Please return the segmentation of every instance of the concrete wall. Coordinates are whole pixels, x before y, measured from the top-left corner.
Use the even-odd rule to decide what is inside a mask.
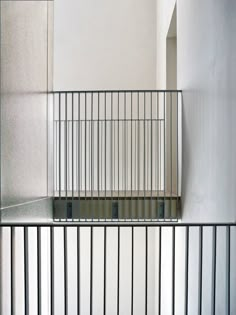
[[[58,90],[85,89],[128,89],[155,88],[155,65],[156,61],[155,57],[156,47],[155,43],[156,33],[156,22],[155,18],[156,8],[156,0],[128,0],[115,1],[103,0],[99,2],[83,0],[79,1],[73,0],[68,3],[62,0],[55,1],[55,44],[54,55],[55,59],[54,64],[54,89]]]
[[[52,185],[51,166],[47,157],[52,155],[52,140],[49,123],[52,118],[51,114],[52,104],[47,94],[48,90],[52,89],[52,29],[53,1],[21,1],[1,1],[1,119],[1,198],[2,220],[16,219],[21,220],[23,216],[32,217],[35,213],[38,218],[49,217],[51,204],[47,201],[47,197],[52,195]]]

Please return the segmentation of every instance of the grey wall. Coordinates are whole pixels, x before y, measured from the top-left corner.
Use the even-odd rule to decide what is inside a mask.
[[[100,1],[84,0],[72,0],[68,3],[63,0],[57,0],[55,3],[55,18],[54,81],[54,89],[58,90],[109,89],[128,89],[155,88],[155,53],[156,47],[155,43],[156,25],[155,14],[156,0],[122,0],[118,1],[104,0]]]
[[[235,51],[236,47],[235,31],[236,27],[236,1],[218,0],[213,2],[209,1],[178,1],[178,27],[178,84],[183,90],[183,182],[183,219],[187,221],[193,220],[206,221],[236,221],[236,215],[236,163],[236,149],[235,142],[236,126],[235,122],[236,116],[236,93],[235,89],[236,59]]]
[[[21,1],[1,1],[1,110],[1,200],[2,218],[7,219],[12,215],[20,214],[18,220],[22,215],[26,207],[28,215],[32,215],[31,210],[36,202],[35,206],[42,216],[49,215],[46,211],[45,207],[51,206],[44,201],[41,207],[39,200],[47,198],[52,192],[52,178],[48,161],[52,146],[48,146],[51,140],[49,136],[51,113],[51,103],[46,91],[52,88],[52,29],[53,1]]]
[[[235,221],[236,217],[235,203],[236,199],[235,191],[236,187],[236,167],[234,162],[236,158],[236,148],[234,144],[236,110],[235,106],[236,94],[234,86],[234,81],[236,70],[236,58],[234,52],[236,45],[234,33],[236,25],[235,15],[236,11],[236,1],[192,1],[178,0],[177,5],[177,82],[178,88],[183,89],[183,157],[182,180],[182,204],[183,208],[182,219],[186,221]],[[166,88],[166,38],[175,2],[174,0],[164,1],[158,0],[157,5],[157,88]]]
[[[1,0],[0,5],[0,77],[1,81],[0,114],[0,215],[1,221],[38,221],[52,219],[52,203],[49,197],[52,196],[52,170],[51,166],[52,160],[52,102],[51,97],[47,92],[52,90],[52,51],[53,1],[42,1]],[[24,271],[25,262],[23,258],[22,227],[12,233],[13,256],[14,281],[13,299],[15,303],[15,314],[25,314],[24,303]],[[9,229],[0,228],[0,254],[1,258],[0,279],[1,294],[0,301],[0,314],[11,314],[10,285],[10,277],[12,270],[10,269],[9,252],[11,246],[9,242]],[[30,278],[29,289],[29,313],[37,314],[37,281],[35,277],[37,273],[36,246],[36,233],[29,232],[29,274]],[[42,293],[42,313],[47,315],[49,302],[48,281],[48,270],[47,265],[49,256],[47,243],[50,234],[42,232],[42,248],[44,259],[41,265],[43,270],[42,281],[44,289]]]
[[[177,0],[177,88],[183,89],[182,124],[183,157],[182,166],[182,222],[222,222],[235,221],[236,217],[235,204],[236,166],[235,168],[236,150],[234,136],[236,131],[234,121],[236,117],[234,78],[236,73],[236,59],[234,51],[236,47],[236,40],[234,34],[236,27],[236,1],[218,0]],[[166,88],[166,39],[171,17],[176,0],[157,0],[157,88]],[[226,314],[226,307],[228,299],[226,268],[227,264],[226,255],[226,228],[217,228],[216,285],[216,314]],[[199,302],[198,286],[199,282],[199,228],[192,228],[190,232],[189,248],[190,252],[189,261],[189,314],[198,314]],[[202,314],[212,314],[212,228],[205,228],[203,235],[203,291]],[[185,243],[185,230],[178,232],[176,236],[176,314],[184,314],[185,275],[184,271]],[[172,233],[167,231],[163,237],[163,282],[162,286],[163,292],[167,296],[162,298],[163,314],[171,314],[170,300],[171,282],[171,255]],[[235,228],[231,228],[231,271],[230,275],[231,285],[231,314],[235,314],[236,307],[235,284],[236,275],[235,262]]]

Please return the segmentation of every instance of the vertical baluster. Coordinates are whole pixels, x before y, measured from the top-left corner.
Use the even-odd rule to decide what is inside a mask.
[[[103,301],[103,305],[104,315],[106,315],[106,265],[107,257],[106,259],[107,249],[107,234],[106,225],[104,228],[104,288]]]
[[[94,149],[93,134],[93,93],[91,93],[91,201],[92,217],[92,222],[94,219],[94,214],[93,197],[94,184],[93,175],[93,153]]]
[[[126,115],[126,92],[124,92],[124,176],[125,185],[124,190],[125,190],[124,199],[124,213],[125,221],[127,218],[126,204],[127,188],[127,183],[128,179],[127,172],[127,154],[126,150],[127,148],[127,138],[126,127],[127,122]]]
[[[58,192],[58,196],[60,196],[59,176],[60,170],[60,165],[59,160],[60,156],[60,152],[59,147],[60,149],[59,140],[60,142],[59,138],[59,134],[60,122],[59,119],[56,123],[56,192]]]
[[[157,139],[157,153],[158,159],[157,176],[157,218],[160,219],[159,214],[160,199],[159,199],[162,183],[162,140],[162,120],[158,120],[157,123],[157,127],[159,134],[159,142]],[[160,158],[160,162],[159,160]]]
[[[78,226],[77,229],[77,314],[80,315],[80,300],[81,302],[80,295],[80,226]]]
[[[216,307],[216,254],[217,254],[216,250],[217,238],[217,226],[213,226],[213,230],[212,249],[212,315],[215,315]]]
[[[113,94],[111,91],[111,125],[110,130],[111,128],[110,137],[110,182],[111,200],[111,204],[112,206],[113,198],[113,120]]]
[[[124,197],[125,189],[125,146],[124,148],[125,140],[125,126],[124,122],[125,110],[124,103],[123,106],[123,116],[121,120],[121,130],[122,140],[121,138],[122,154],[122,187],[121,192],[122,198]],[[123,198],[123,204],[122,202],[123,208],[123,218],[125,218],[125,203]],[[125,95],[123,101],[125,102]]]
[[[162,276],[162,228],[160,225],[159,230],[159,283],[158,287],[159,289],[158,296],[159,294],[158,311],[158,315],[161,315],[161,306],[162,306],[161,302],[162,294],[161,296],[162,291],[161,293],[162,279],[161,280]]]
[[[202,313],[202,273],[203,255],[203,228],[201,225],[199,228],[199,303],[198,307],[199,309],[198,311],[199,315],[203,314]]]
[[[100,97],[100,93],[98,93],[98,114],[97,131],[97,182],[98,200],[98,204],[97,202],[98,208],[97,210],[98,214],[98,221],[100,218],[99,212],[100,196],[100,182],[99,178],[100,174],[100,170],[99,153],[100,145],[99,138],[100,132],[99,134],[100,128]]]
[[[54,93],[53,95],[53,115],[54,119],[53,124],[53,163],[53,195],[54,197],[58,196],[56,195],[58,188],[58,183],[57,179],[58,173],[58,160],[59,156],[58,151],[58,141],[57,124],[58,124],[57,117],[55,109],[55,101],[56,97]]]
[[[67,196],[70,197],[72,196],[71,178],[71,174],[70,169],[71,171],[71,164],[70,166],[71,160],[70,156],[71,152],[70,146],[71,144],[71,133],[70,135],[71,130],[70,126],[71,126],[70,112],[71,108],[71,103],[69,100],[68,104],[69,103],[67,107],[68,108],[67,113]],[[68,211],[67,218],[68,219],[70,215]],[[68,99],[69,94],[67,92],[67,101]]]
[[[101,174],[100,179],[101,177],[101,185],[102,197],[104,197],[104,190],[103,192],[104,188],[103,188],[104,186],[103,180],[104,174],[104,160],[105,156],[103,156],[104,151],[103,146],[104,142],[104,138],[105,138],[103,133],[105,128],[104,127],[104,111],[103,113],[103,117],[101,123],[101,141],[100,139],[101,145]],[[101,203],[101,215],[103,218],[104,208],[104,203]]]
[[[139,91],[137,96],[138,98],[137,102],[138,100],[138,175],[137,173],[138,177],[138,207],[140,202],[141,204],[139,197],[140,199],[140,192],[141,188],[140,187],[141,184],[140,177],[141,168],[140,161],[141,152],[140,147],[141,149],[140,142],[140,96]],[[138,215],[138,219],[140,219],[140,215]]]
[[[64,234],[64,300],[64,311],[65,315],[69,314],[68,313],[68,266],[67,268],[68,262],[68,255],[67,238],[67,228],[65,225],[63,230]]]
[[[173,226],[172,231],[172,315],[176,314],[175,313],[175,226]]]
[[[133,193],[132,195],[133,185],[133,171],[132,173],[133,167],[133,157],[132,153],[133,147],[133,135],[132,128],[133,128],[132,124],[133,120],[132,118],[133,118],[132,114],[133,110],[133,95],[131,91],[131,133],[130,138],[131,140],[130,144],[131,156],[130,162],[131,161],[130,167],[131,173],[131,187],[130,210],[130,216],[131,220],[133,218],[132,203],[132,199]]]
[[[118,253],[117,258],[118,256],[117,260],[118,258],[117,267],[117,315],[119,315],[120,311],[119,313],[120,301],[120,226],[118,226]]]
[[[164,186],[164,217],[165,219],[166,202],[166,94],[164,91],[164,101],[163,105],[164,119],[164,128],[163,133],[164,140],[163,138],[164,144],[163,142],[164,149],[163,147],[164,153],[164,176],[163,180]]]
[[[136,200],[135,204],[134,202],[135,208],[135,219],[139,218],[138,217],[138,205],[137,192],[138,188],[137,183],[138,170],[137,163],[138,158],[137,147],[137,136],[138,138],[137,131],[138,125],[137,116],[136,117],[134,120],[134,135],[135,143],[134,160],[134,193]],[[137,104],[135,104],[135,110],[137,110]],[[137,113],[135,114],[137,115]]]
[[[120,138],[119,133],[120,135],[120,94],[118,91],[118,128],[117,126],[118,130],[118,148],[117,152],[118,158],[118,180],[117,178],[118,182],[118,220],[120,217],[120,204],[119,200],[120,184]]]
[[[150,149],[151,171],[150,177],[151,185],[151,191],[150,208],[150,218],[152,218],[152,209],[153,193],[153,102],[152,98],[153,96],[151,91],[151,126],[150,145]]]
[[[103,159],[104,161],[103,152],[104,154],[103,146],[104,140],[103,129],[105,129],[104,126],[104,117],[101,122],[101,141],[100,139],[101,145],[101,174],[100,179],[101,177],[101,187],[102,197],[104,197],[103,184],[104,186],[103,179],[104,173],[104,169],[103,165],[104,163]],[[103,217],[104,209],[104,203],[101,202],[101,217]],[[104,113],[103,114],[104,116]]]
[[[134,186],[136,202],[134,203],[135,207],[135,219],[137,219],[139,218],[138,213],[138,197],[137,199],[138,182],[137,177],[138,179],[138,174],[139,170],[137,164],[138,166],[138,142],[137,144],[138,138],[138,125],[137,116],[136,117],[134,121],[135,135],[135,151],[134,156],[135,160],[134,171]],[[137,110],[137,102],[135,105],[135,110]],[[135,114],[137,115],[137,113]]]
[[[52,225],[50,228],[50,242],[51,242],[50,246],[51,254],[50,252],[51,262],[51,315],[54,315],[54,228]]]
[[[41,229],[38,225],[37,230],[37,282],[38,288],[37,286],[37,291],[38,297],[37,295],[38,303],[38,315],[41,315],[42,311],[42,307],[41,290],[41,284],[42,286],[41,277]]]
[[[24,235],[24,285],[25,293],[24,291],[25,297],[25,315],[28,315],[29,313],[29,282],[28,271],[29,267],[28,252],[28,227],[24,227],[23,229]]]
[[[185,315],[188,315],[188,287],[189,269],[189,226],[186,226],[186,234],[185,251]]]
[[[106,91],[104,96],[105,98],[104,102],[105,100],[105,124],[104,129],[105,127],[105,150],[104,154],[105,158],[105,176],[104,180],[105,188],[105,204],[104,209],[105,207],[104,211],[107,207],[106,195],[107,187],[107,110],[106,106],[107,108],[106,97],[107,99],[106,95]],[[106,222],[106,218],[107,214],[106,216],[106,210],[105,213],[105,220]]]
[[[72,152],[71,155],[72,153],[71,160],[71,165],[72,173],[71,171],[72,185],[72,219],[73,217],[73,209],[74,193],[74,94],[72,91],[71,95],[72,99],[72,149],[71,147]]]
[[[81,154],[80,145],[81,147],[80,136],[81,136],[80,133],[81,124],[80,113],[80,93],[78,93],[78,171],[78,191],[78,215],[79,221],[81,218],[81,214],[80,207],[81,209],[80,196],[80,189],[81,183],[80,179],[81,175],[81,166],[80,168],[81,162]]]
[[[113,136],[113,172],[113,198],[117,200],[117,180],[118,176],[117,171],[117,158],[118,154],[117,149],[117,138],[118,140],[117,131],[117,113],[116,111],[113,120],[113,131],[114,129]],[[119,213],[119,206],[117,206],[117,210],[118,212],[117,214]],[[116,216],[117,220],[119,218]],[[117,203],[118,205],[118,202]]]
[[[144,91],[144,161],[143,159],[144,167],[144,175],[143,173],[144,179],[143,177],[144,185],[143,184],[144,192],[144,205],[143,212],[144,210],[144,215],[143,217],[146,222],[146,204],[145,200],[146,194],[146,94]]]
[[[226,297],[227,295],[226,304],[226,314],[229,315],[230,315],[231,309],[231,292],[230,288],[231,284],[230,278],[231,266],[231,228],[229,224],[226,228]]]
[[[86,212],[85,217],[85,221],[87,221],[88,214],[87,199],[87,93],[85,93],[85,131],[84,144],[85,148],[84,155],[84,165],[85,175],[84,179],[85,191],[85,206]]]
[[[15,282],[15,272],[14,268],[15,256],[15,227],[10,227],[10,237],[11,247],[10,256],[11,274],[11,287],[10,291],[11,297],[11,314],[14,315],[15,313],[15,303],[14,294],[15,290],[14,286]]]
[[[64,138],[65,144],[65,194],[66,200],[67,202],[68,192],[68,145],[67,141],[68,131],[68,126],[67,109],[67,91],[65,94],[65,140]]]
[[[62,125],[61,116],[61,93],[59,93],[59,144],[58,142],[59,150],[59,197],[61,200],[61,175],[62,177],[61,172],[62,165],[61,160],[61,138],[62,140],[61,133],[61,123]]]
[[[161,174],[160,170],[161,164],[161,122],[159,112],[159,108],[158,104],[159,100],[159,93],[156,93],[156,125],[156,141],[155,160],[157,164],[156,167],[156,181],[157,199],[157,209],[156,218],[158,218],[158,214],[159,198],[160,182]]]
[[[93,313],[93,226],[91,226],[90,244],[90,315],[94,314]]]
[[[134,288],[133,290],[134,286],[134,228],[132,225],[131,230],[131,315],[133,315],[134,307]]]
[[[88,152],[88,194],[87,205],[88,211],[87,218],[90,219],[91,219],[92,214],[91,207],[91,106],[90,109],[90,117],[88,117]]]
[[[145,315],[149,314],[148,313],[148,254],[149,256],[148,247],[148,228],[146,225],[145,230]]]
[[[79,165],[78,160],[78,120],[74,115],[74,123],[75,127],[74,132],[74,141],[75,145],[74,152],[74,164],[75,162],[74,171],[74,176],[75,180],[74,187],[74,196],[77,197],[78,197],[77,191],[79,190],[78,187],[78,163]],[[75,109],[76,107],[78,112],[78,105],[77,107],[75,105]],[[77,208],[77,202],[75,208],[76,210]],[[78,94],[74,94],[74,96],[76,95]],[[76,215],[75,218],[77,218]],[[76,214],[77,216],[77,213]]]

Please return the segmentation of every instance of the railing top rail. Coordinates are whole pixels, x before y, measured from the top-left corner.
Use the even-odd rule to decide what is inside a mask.
[[[100,222],[102,221],[95,222],[91,222],[85,221],[87,222],[71,221],[72,222],[64,221],[54,222],[4,222],[0,223],[0,227],[57,227],[106,227],[162,227],[219,227],[236,226],[236,222],[222,223],[188,223],[166,222],[106,222],[108,221]]]
[[[59,94],[80,93],[102,93],[156,93],[154,92],[161,93],[180,93],[183,91],[178,89],[174,90],[173,89],[169,90],[157,89],[158,90],[153,89],[149,89],[147,90],[66,90],[60,90],[52,91],[51,93],[55,94]]]

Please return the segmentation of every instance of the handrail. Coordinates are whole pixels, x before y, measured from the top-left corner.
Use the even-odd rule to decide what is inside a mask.
[[[146,89],[138,90],[134,90],[130,89],[126,90],[118,90],[120,89],[114,90],[114,89],[112,90],[57,90],[49,92],[50,93],[54,94],[61,93],[61,94],[64,93],[147,93],[153,92],[168,93],[182,93],[182,90],[180,89],[172,90],[174,89],[166,89],[168,90],[162,89],[150,89],[144,90]]]
[[[223,222],[215,223],[210,223],[212,222],[206,223],[181,223],[170,221],[172,222],[148,221],[143,222],[141,221],[137,222],[133,221],[126,221],[122,222],[122,221],[113,222],[105,221],[90,221],[92,222],[87,221],[81,222],[83,221],[53,221],[51,222],[1,222],[0,227],[38,227],[36,226],[45,227],[102,227],[217,227],[236,226],[236,222],[232,222],[222,223]]]

